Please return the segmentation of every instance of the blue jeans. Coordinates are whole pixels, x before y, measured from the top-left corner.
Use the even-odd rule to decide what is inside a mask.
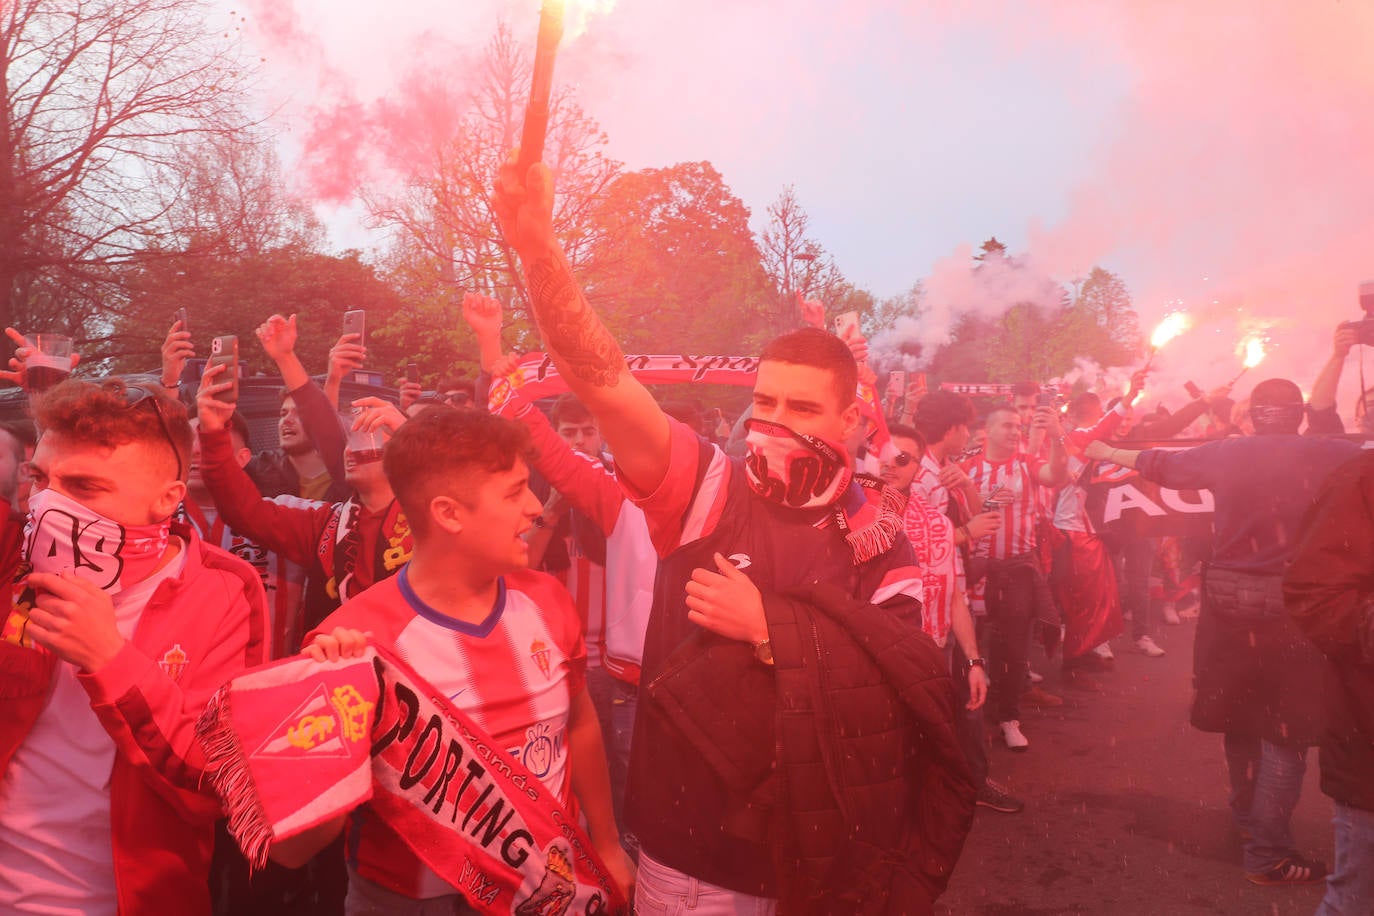
[[[1333,872],[1328,876],[1326,893],[1314,916],[1352,916],[1374,912],[1374,812],[1337,803],[1333,820],[1335,828],[1335,863]]]
[[[776,913],[777,901],[730,890],[699,880],[662,864],[641,851],[637,876],[635,910],[636,916],[772,916]]]
[[[1291,829],[1291,819],[1298,802],[1306,769],[1304,748],[1276,745],[1258,738],[1226,733],[1224,741],[1231,786],[1230,802],[1237,827],[1243,838],[1243,866],[1246,872],[1255,874],[1268,870],[1296,852]]]
[[[625,789],[637,706],[638,688],[606,673],[604,668],[588,668],[586,675],[588,692],[591,696],[601,728],[611,784],[613,809],[616,820],[622,831],[622,844],[633,853],[636,845],[624,826],[623,813]]]

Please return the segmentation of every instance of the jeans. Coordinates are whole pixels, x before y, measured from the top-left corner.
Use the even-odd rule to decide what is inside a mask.
[[[664,865],[641,850],[636,886],[635,911],[638,916],[775,916],[777,905],[776,900],[733,891],[698,880]]]
[[[958,739],[971,767],[974,784],[980,787],[986,782],[988,771],[988,762],[985,732],[985,718],[983,709],[970,710],[966,708],[970,698],[968,678],[965,667],[966,657],[956,644],[951,632],[946,649],[946,657],[950,660],[951,674],[955,685],[960,706],[956,713],[956,731]]]
[[[1268,870],[1295,852],[1290,820],[1299,800],[1306,768],[1305,748],[1276,745],[1258,738],[1235,734],[1225,734],[1224,743],[1231,784],[1230,802],[1237,827],[1243,838],[1243,866],[1246,872],[1254,874]]]
[[[990,687],[988,703],[998,722],[1019,720],[1019,699],[1026,683],[1029,666],[1028,661],[1038,596],[1036,580],[1040,573],[1023,563],[995,560],[990,562],[986,592],[986,607],[990,638],[988,648]]]
[[[458,894],[422,899],[411,898],[393,892],[374,882],[362,878],[350,867],[348,877],[348,890],[344,908],[345,916],[476,916],[478,911],[469,906],[464,898]]]
[[[607,673],[603,667],[589,668],[586,673],[587,688],[593,702],[601,728],[608,766],[615,819],[621,830],[622,843],[633,856],[637,849],[637,842],[625,827],[623,815],[625,791],[635,718],[637,709],[638,688]]]
[[[1335,828],[1335,860],[1334,869],[1327,879],[1326,893],[1314,916],[1353,916],[1374,912],[1374,812],[1336,803],[1333,821]]]
[[[1117,543],[1111,552],[1116,570],[1123,613],[1129,613],[1131,617],[1131,636],[1134,641],[1154,633],[1153,608],[1150,596],[1150,581],[1156,542],[1152,539],[1127,537]]]

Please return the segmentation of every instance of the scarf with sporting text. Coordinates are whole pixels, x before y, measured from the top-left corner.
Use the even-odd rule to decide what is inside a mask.
[[[458,889],[480,913],[550,916],[619,912],[626,904],[584,832],[548,787],[489,738],[470,716],[447,701],[403,662],[382,648],[369,646],[361,657],[321,663],[303,656],[255,669],[233,680],[213,697],[198,726],[233,835],[254,868],[265,864],[270,846],[367,803],[430,869]]]

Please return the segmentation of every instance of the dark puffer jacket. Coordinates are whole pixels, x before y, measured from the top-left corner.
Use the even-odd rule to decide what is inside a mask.
[[[1320,762],[1322,791],[1340,803],[1374,812],[1374,452],[1367,451],[1332,473],[1300,528],[1296,551],[1283,583],[1286,603],[1295,623],[1332,662],[1325,683],[1326,725],[1321,744]]]
[[[683,646],[649,688],[651,701],[660,704],[736,796],[728,828],[743,835],[767,835],[775,851],[783,914],[925,914],[947,885],[972,821],[976,790],[954,728],[959,705],[943,654],[922,631],[832,586],[818,585],[764,598],[776,666],[772,671],[756,661],[747,645],[706,635]],[[773,709],[735,702],[730,697],[771,690],[777,696]]]

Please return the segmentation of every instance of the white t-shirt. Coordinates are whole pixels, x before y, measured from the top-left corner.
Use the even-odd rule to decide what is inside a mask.
[[[48,702],[31,730],[17,749],[0,781],[0,913],[116,915],[117,907],[110,820],[110,786],[116,747],[90,706],[90,696],[77,680],[77,666],[58,661]],[[185,563],[186,544],[174,538],[179,555],[150,578],[112,596],[118,631],[130,640],[148,600],[163,580],[180,575]]]

